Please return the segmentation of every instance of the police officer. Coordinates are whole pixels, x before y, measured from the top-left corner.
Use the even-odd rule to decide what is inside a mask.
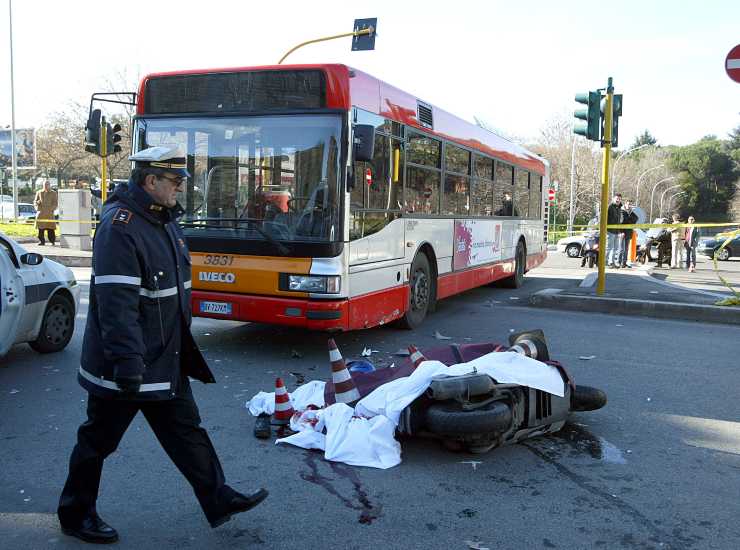
[[[63,532],[88,542],[106,543],[118,540],[118,533],[98,516],[96,502],[104,459],[115,450],[131,421],[141,411],[168,455],[190,483],[210,525],[216,527],[229,520],[233,514],[249,510],[266,498],[268,491],[261,489],[249,495],[242,495],[226,485],[221,465],[206,431],[200,427],[200,416],[191,391],[188,376],[208,384],[215,381],[190,332],[191,315],[190,304],[191,273],[189,252],[176,220],[182,212],[175,197],[187,177],[186,160],[173,147],[151,147],[129,157],[137,163],[128,184],[119,185],[106,204],[95,235],[88,315],[78,379],[88,392],[87,421],[80,426],[76,445],[71,455],[68,477],[60,499],[58,515]]]

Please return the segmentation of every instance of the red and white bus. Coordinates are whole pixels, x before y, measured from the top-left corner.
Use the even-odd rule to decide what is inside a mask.
[[[521,286],[524,272],[541,263],[546,255],[546,212],[543,189],[549,188],[549,163],[522,147],[463,120],[354,68],[328,63],[324,65],[285,65],[148,74],[141,82],[135,124],[134,149],[167,144],[186,150],[191,177],[180,200],[186,212],[182,219],[193,261],[193,311],[196,316],[299,326],[319,330],[353,330],[396,322],[411,328],[418,326],[439,299],[502,279],[511,287]]]

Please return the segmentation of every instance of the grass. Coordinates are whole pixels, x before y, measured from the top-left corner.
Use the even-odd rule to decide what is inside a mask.
[[[37,231],[33,223],[22,223],[4,222],[0,222],[0,231],[11,237],[32,237],[37,235]]]

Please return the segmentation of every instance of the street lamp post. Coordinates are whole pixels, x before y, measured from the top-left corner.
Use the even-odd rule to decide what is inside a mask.
[[[616,167],[618,163],[622,158],[631,153],[638,150],[651,145],[652,144],[645,144],[629,149],[620,154],[614,163],[612,170],[612,175],[616,172]],[[617,193],[616,181],[612,176],[611,181],[612,179],[612,185],[613,193]]]
[[[680,187],[680,184],[676,184],[667,188],[662,192],[661,196],[660,205],[660,210],[662,216],[663,208],[663,201],[666,193],[672,189],[674,189]]]
[[[668,208],[668,210],[672,210],[671,206],[673,202],[676,198],[677,197],[681,195],[685,195],[687,193],[684,191],[680,191],[670,196],[667,204]]]
[[[11,153],[12,159],[11,164],[12,168],[13,188],[13,219],[17,219],[17,163],[16,140],[15,117],[14,92],[13,46],[12,23],[12,0],[9,0],[9,29],[10,51],[10,76],[11,98]]]
[[[639,206],[639,190],[642,179],[646,174],[654,170],[664,167],[664,164],[661,164],[654,167],[648,169],[641,173],[638,177],[637,185],[636,189],[635,206]]]
[[[568,229],[568,235],[573,236],[573,224],[575,212],[574,180],[575,178],[575,154],[576,136],[574,133],[572,140],[571,160],[570,183],[570,197],[569,206]]]
[[[662,183],[666,181],[674,180],[676,178],[672,176],[671,177],[665,178],[659,181],[655,184],[654,185],[651,192],[650,211],[650,220],[654,220],[653,213],[653,205],[654,193],[657,187]]]

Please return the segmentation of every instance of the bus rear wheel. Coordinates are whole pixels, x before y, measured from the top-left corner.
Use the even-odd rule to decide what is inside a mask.
[[[428,258],[425,254],[421,253],[417,255],[412,263],[409,284],[409,301],[406,312],[399,322],[400,326],[407,329],[413,329],[419,326],[423,321],[430,308],[433,297],[433,282],[431,276],[431,271]]]
[[[523,284],[523,280],[526,263],[526,251],[523,242],[520,241],[517,245],[515,253],[515,259],[514,274],[511,276],[501,281],[503,287],[508,288],[520,288]]]

